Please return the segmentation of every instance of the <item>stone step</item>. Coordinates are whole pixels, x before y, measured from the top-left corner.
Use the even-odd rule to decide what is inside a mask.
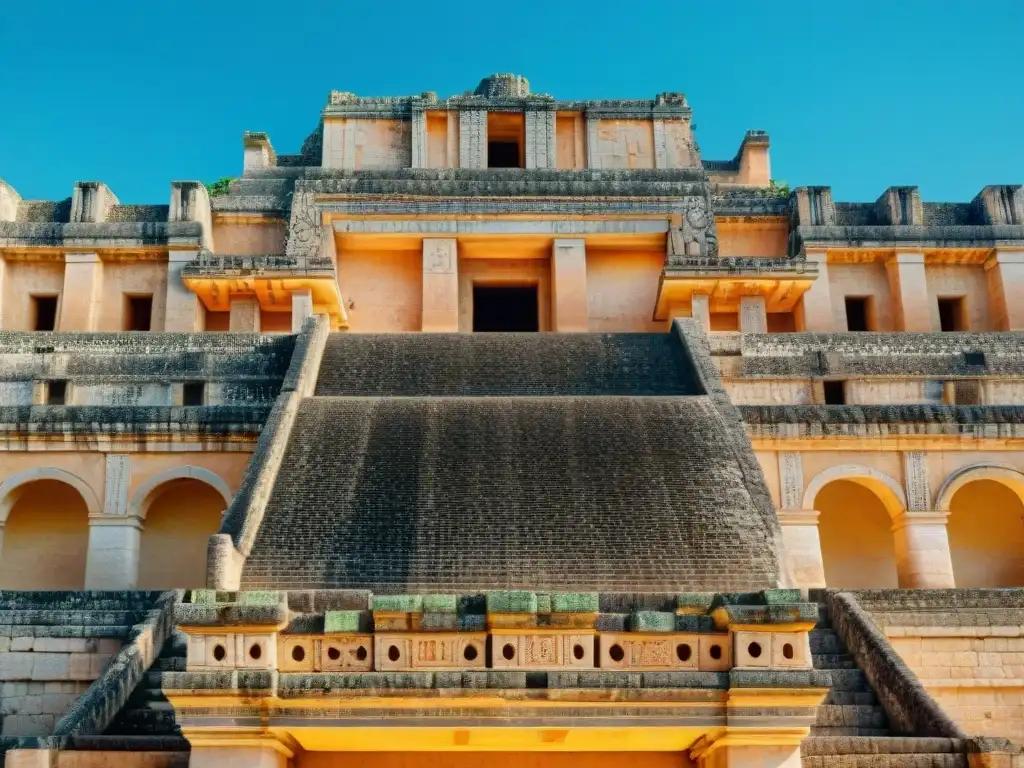
[[[882,737],[890,735],[888,729],[884,728],[874,728],[843,726],[811,726],[810,731],[810,736],[829,737],[851,737],[855,736],[870,737]]]
[[[876,694],[872,691],[865,691],[859,692],[830,690],[822,704],[831,705],[878,705],[878,700]]]
[[[964,743],[959,740],[941,738],[883,737],[854,735],[836,739],[831,735],[812,735],[801,743],[802,765],[806,768],[834,768],[838,761],[845,768],[967,768],[968,763]]]
[[[862,671],[858,669],[827,669],[820,670],[820,674],[828,676],[829,682],[828,687],[833,690],[840,691],[866,692],[871,690]]]
[[[858,667],[849,653],[841,653],[839,654],[812,654],[812,664],[815,669],[855,669]]]
[[[105,735],[176,735],[180,733],[175,721],[175,714],[173,708],[161,709],[147,709],[122,710],[115,722],[106,730]]]
[[[874,728],[885,729],[889,726],[884,710],[878,705],[840,705],[822,704],[818,707],[814,726],[831,728],[842,727]]]
[[[151,668],[151,672],[159,673],[165,671],[186,671],[186,659],[183,657],[174,657],[161,657],[156,660]]]
[[[836,654],[847,653],[848,650],[839,636],[832,629],[814,629],[809,634],[810,646],[812,654]]]

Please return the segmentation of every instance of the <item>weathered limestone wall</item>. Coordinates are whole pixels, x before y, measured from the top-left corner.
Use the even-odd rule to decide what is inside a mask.
[[[410,121],[404,120],[341,118],[325,119],[323,131],[323,168],[368,169],[411,168],[411,144]]]
[[[54,296],[60,296],[64,288],[64,261],[22,261],[10,260],[5,262],[0,303],[0,328],[7,330],[33,330],[32,295]],[[61,310],[61,303],[58,299],[58,318]]]
[[[1024,739],[1024,629],[1020,626],[946,626],[945,627],[887,626],[885,630],[891,644],[946,712],[969,734]]]
[[[989,319],[989,300],[987,279],[983,265],[926,264],[925,271],[931,316],[931,328],[936,331],[941,329],[938,308],[938,297],[963,297],[966,325],[963,330],[979,332],[1000,330]]]
[[[787,253],[789,231],[788,222],[747,224],[726,223],[719,221],[716,226],[720,257],[784,257]]]
[[[104,262],[102,299],[94,328],[98,331],[119,331],[127,329],[127,297],[134,295],[142,296],[149,295],[152,299],[152,309],[150,321],[150,330],[160,330],[164,328],[167,287],[167,261],[121,261],[115,262]]]
[[[78,698],[99,675],[110,657],[121,648],[123,641],[113,638],[39,637],[21,635],[11,636],[0,635],[0,719],[2,723],[1,736],[45,736],[53,732],[54,725],[67,713]]]
[[[422,254],[421,250],[399,251],[378,250],[357,252],[345,251],[339,255],[338,265],[339,285],[348,304],[349,329],[354,332],[388,332],[417,331],[421,329],[423,281]]]
[[[281,220],[254,219],[251,223],[244,223],[233,220],[227,221],[215,218],[213,224],[214,243],[217,253],[236,255],[283,254],[285,249],[285,240],[287,232],[287,224]]]
[[[585,144],[586,140],[585,121],[581,112],[572,114],[560,114],[556,116],[556,167],[562,169],[581,169],[586,167],[586,153]]]
[[[1017,740],[1024,738],[1024,614],[1021,590],[926,590],[922,591],[875,591],[852,593],[854,597],[883,633],[898,656],[914,673],[941,708],[967,735],[1011,738]]]
[[[854,296],[859,297],[870,296],[869,310],[871,329],[875,331],[896,331],[896,321],[894,315],[893,298],[884,264],[870,263],[857,264],[835,263],[828,265],[827,276],[831,298],[834,328],[838,330],[847,330],[847,321],[845,303],[845,296]]]
[[[653,320],[653,308],[656,300],[658,279],[664,267],[664,254],[654,253],[622,252],[588,249],[586,278],[587,282],[588,326],[591,332],[659,331],[665,329],[665,322]]]
[[[457,124],[454,131],[450,124],[457,119],[457,114],[443,111],[426,111],[427,159],[426,168],[451,168],[458,167]],[[450,142],[455,142],[454,152],[451,151]]]
[[[592,121],[595,125],[588,130],[588,155],[590,168],[601,169],[624,168],[632,169],[655,168],[655,158],[654,135],[652,120],[638,120],[612,119]]]

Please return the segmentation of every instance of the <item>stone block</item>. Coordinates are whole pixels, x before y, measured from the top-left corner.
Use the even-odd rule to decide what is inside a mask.
[[[771,668],[772,652],[772,633],[759,632],[738,631],[733,633],[734,655],[734,666],[738,668]]]
[[[414,632],[419,630],[420,626],[422,613],[418,612],[402,612],[380,611],[374,610],[373,615],[374,631],[379,632]]]
[[[771,666],[775,668],[785,668],[808,669],[812,667],[809,637],[807,633],[772,633]]]
[[[533,634],[491,633],[491,667],[497,669],[544,669],[577,668],[589,669],[595,667],[595,634],[570,632],[558,633],[541,631]]]
[[[376,636],[374,640],[375,667],[380,671],[395,671],[425,669],[486,669],[486,633],[433,633],[426,634]]]
[[[10,652],[0,656],[0,680],[6,681],[17,680],[27,680],[32,679],[33,661],[34,654],[27,652]]]
[[[318,643],[316,638],[309,636],[280,636],[278,640],[277,669],[282,672],[314,672],[318,665],[317,653]]]
[[[724,634],[708,634],[699,636],[699,671],[728,671],[732,665],[731,652],[731,638]]]
[[[325,636],[320,640],[319,669],[325,672],[346,672],[369,671],[373,669],[374,658],[373,649],[373,635],[364,634],[362,635],[341,635],[333,637]]]
[[[600,668],[619,669],[699,669],[699,638],[695,635],[660,634],[640,635],[633,633],[602,633],[599,637],[599,664]]]
[[[239,668],[256,669],[275,669],[278,665],[277,651],[278,647],[276,633],[245,634],[236,636],[236,645],[235,654]]]
[[[33,636],[26,636],[24,637],[14,637],[10,639],[10,651],[32,651],[35,639]]]
[[[327,611],[324,615],[324,634],[330,634],[335,633],[348,634],[357,633],[362,629],[361,624],[362,611]]]
[[[189,654],[187,668],[220,669],[230,669],[236,667],[236,643],[234,635],[202,635],[202,656],[196,656],[196,664],[192,663],[193,636],[190,636],[189,647]]]

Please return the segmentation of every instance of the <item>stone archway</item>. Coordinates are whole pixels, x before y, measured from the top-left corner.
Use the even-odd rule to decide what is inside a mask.
[[[894,588],[898,586],[897,560],[892,529],[893,520],[905,509],[904,491],[894,479],[872,468],[860,465],[844,464],[820,472],[808,485],[804,497],[804,508],[818,510],[818,531],[826,586],[836,588]]]
[[[5,479],[0,485],[0,520],[3,524],[3,541],[0,550],[0,588],[32,590],[78,590],[84,588],[89,536],[89,515],[100,510],[99,499],[85,481],[72,473],[56,468],[49,467],[31,469]]]
[[[949,513],[947,526],[954,577],[957,588],[1024,586],[1024,474],[1009,468],[990,465],[974,465],[959,470],[947,479],[937,495],[936,508]]]
[[[129,504],[129,514],[143,521],[137,582],[140,589],[198,588],[206,585],[206,554],[209,538],[218,531],[223,514],[231,502],[230,490],[225,482],[214,473],[199,467],[190,466],[172,469],[153,477],[139,488]]]

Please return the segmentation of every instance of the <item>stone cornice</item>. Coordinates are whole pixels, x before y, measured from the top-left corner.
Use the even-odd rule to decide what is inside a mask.
[[[908,226],[880,226],[798,226],[796,233],[804,248],[823,247],[892,247],[912,245],[922,248],[967,247],[994,247],[1004,245],[1024,245],[1024,225]]]
[[[167,245],[198,247],[202,237],[202,223],[182,220],[181,222],[118,222],[94,223],[18,222],[0,222],[0,247],[25,247],[54,246],[84,250],[118,247],[137,248]]]

